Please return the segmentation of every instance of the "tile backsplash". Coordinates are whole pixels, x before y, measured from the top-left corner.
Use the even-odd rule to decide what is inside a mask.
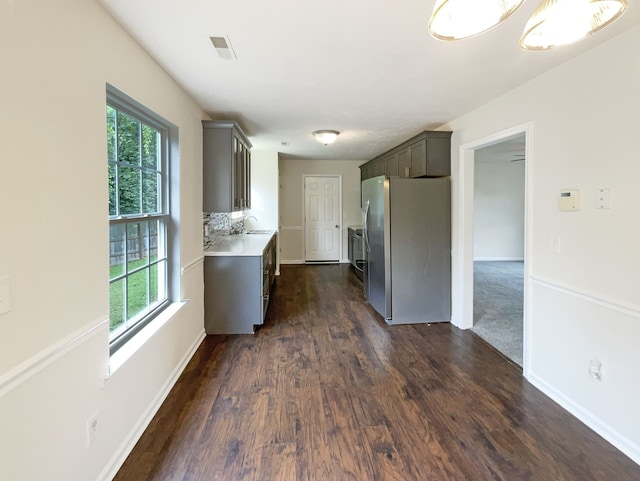
[[[241,234],[244,229],[244,216],[231,213],[203,213],[203,243],[205,245],[213,240],[217,236]]]

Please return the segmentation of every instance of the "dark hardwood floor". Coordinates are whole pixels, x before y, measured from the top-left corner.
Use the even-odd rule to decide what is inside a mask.
[[[306,481],[580,480],[640,481],[639,467],[524,380],[518,367],[509,362],[474,335],[445,324],[388,327],[364,302],[360,283],[347,265],[283,266],[276,283],[266,323],[255,335],[207,337],[115,479],[119,481],[147,480]]]

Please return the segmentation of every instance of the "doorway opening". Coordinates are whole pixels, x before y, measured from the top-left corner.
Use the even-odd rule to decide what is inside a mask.
[[[464,329],[470,328],[505,355],[523,368],[523,372],[527,377],[528,355],[527,291],[528,287],[527,275],[530,258],[529,250],[531,230],[529,226],[530,212],[529,195],[532,166],[532,124],[526,124],[460,146],[459,168],[460,168],[457,216],[458,236],[458,258],[454,260],[454,323]]]
[[[522,367],[523,336],[524,230],[524,213],[526,156],[525,152],[526,138],[523,132],[507,139],[475,150],[474,159],[474,225],[473,258],[474,270],[473,293],[473,331],[496,349],[517,364]]]

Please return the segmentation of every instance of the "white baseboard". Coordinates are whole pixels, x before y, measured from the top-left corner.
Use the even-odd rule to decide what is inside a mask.
[[[614,446],[639,465],[640,463],[640,446],[639,446],[615,430],[578,404],[536,376],[535,374],[529,373],[527,380],[537,388],[565,409]]]
[[[474,262],[482,262],[503,261],[524,261],[524,257],[476,257],[475,259],[474,257]]]
[[[282,265],[293,265],[306,264],[307,262],[303,260],[281,260],[280,263]],[[338,263],[349,263],[351,262],[347,259],[342,259],[337,262]],[[323,262],[317,262],[317,264],[323,264]],[[312,264],[315,262],[311,261],[309,262]]]
[[[98,477],[96,481],[111,481],[116,475],[157,412],[198,348],[206,336],[204,328],[194,341],[153,400],[126,437],[109,461]]]
[[[565,395],[552,385],[546,382],[530,369],[526,373],[527,380],[597,433],[635,462],[640,464],[640,445],[626,437],[590,411],[586,409],[574,399]],[[594,309],[599,307],[604,308],[621,315],[630,317],[636,320],[640,320],[640,305],[630,303],[602,296],[601,294],[565,285],[554,280],[535,276],[530,276],[532,287],[541,287],[586,303],[593,305]]]

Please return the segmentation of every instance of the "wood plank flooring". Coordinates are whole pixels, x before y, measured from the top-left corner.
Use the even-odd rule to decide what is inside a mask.
[[[445,324],[388,327],[364,301],[360,283],[347,264],[319,266],[281,266],[265,325],[256,335],[207,337],[115,479],[119,481],[218,481],[313,481],[577,480],[640,481],[639,467],[524,380],[519,369],[474,335]]]

